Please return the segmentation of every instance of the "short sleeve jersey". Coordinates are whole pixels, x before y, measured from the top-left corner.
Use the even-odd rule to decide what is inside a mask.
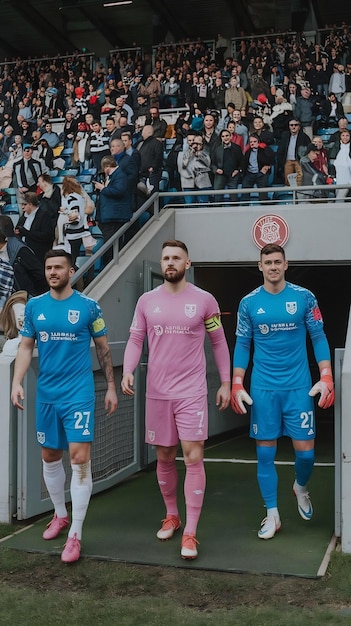
[[[70,297],[64,300],[57,300],[52,297],[49,292],[37,297],[30,299],[26,305],[24,323],[21,333],[24,337],[36,338],[37,342],[39,361],[39,371],[37,387],[37,398],[40,402],[49,403],[77,400],[90,399],[94,397],[94,384],[90,351],[91,338],[99,337],[106,334],[106,329],[99,303],[74,290]]]
[[[253,366],[251,385],[256,388],[265,389],[296,389],[311,385],[311,377],[307,354],[306,335],[308,331],[312,339],[323,338],[327,347],[323,327],[323,322],[316,298],[310,291],[302,287],[287,282],[285,287],[279,294],[271,294],[261,286],[243,298],[239,305],[237,327],[236,334],[238,338],[251,339],[254,343]],[[247,367],[241,360],[240,349],[234,351],[234,366],[239,367]],[[329,352],[324,358],[330,358]]]
[[[151,291],[144,294],[139,298],[130,330],[132,340],[134,334],[140,337],[147,335],[149,351],[146,395],[150,398],[161,399],[177,399],[203,395],[207,394],[206,363],[204,348],[205,333],[221,328],[218,303],[211,294],[189,283],[181,293],[172,294],[162,285]]]

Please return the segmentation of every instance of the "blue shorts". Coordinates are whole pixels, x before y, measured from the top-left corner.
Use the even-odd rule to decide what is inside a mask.
[[[253,400],[253,404],[251,408],[250,427],[250,436],[255,439],[260,440],[275,440],[285,435],[292,439],[304,441],[315,439],[315,418],[313,398],[308,395],[310,387],[306,388],[293,390],[260,390],[251,388],[250,393]]]
[[[36,407],[36,418],[37,440],[40,445],[46,448],[62,450],[68,449],[68,443],[92,442],[94,435],[94,417],[95,399],[85,400],[76,403],[66,402],[51,404],[37,402]]]

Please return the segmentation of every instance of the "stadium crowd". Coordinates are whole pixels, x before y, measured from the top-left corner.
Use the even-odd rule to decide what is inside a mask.
[[[43,291],[43,260],[45,252],[54,245],[67,247],[77,260],[83,248],[89,254],[95,246],[88,220],[94,219],[105,241],[131,218],[152,191],[163,189],[184,191],[184,203],[220,201],[223,196],[192,195],[198,191],[243,189],[239,201],[249,204],[250,196],[245,190],[255,186],[321,184],[336,182],[347,185],[351,183],[351,31],[345,23],[326,32],[323,43],[307,42],[304,34],[268,35],[244,38],[238,44],[235,55],[229,55],[220,35],[214,51],[201,41],[158,46],[153,56],[142,54],[139,48],[111,53],[107,67],[81,54],[44,60],[17,60],[0,63],[0,207],[0,260],[4,277],[0,295],[4,303],[13,291],[26,290],[31,296]],[[30,275],[14,261],[19,247],[29,249],[38,263],[36,273]],[[4,215],[17,207],[19,220],[14,230],[12,217]],[[304,197],[310,199],[329,194],[317,189]],[[345,198],[349,192],[347,188],[337,191],[338,198]],[[170,111],[176,113],[176,123],[168,124]],[[261,201],[268,201],[267,192],[260,192]]]

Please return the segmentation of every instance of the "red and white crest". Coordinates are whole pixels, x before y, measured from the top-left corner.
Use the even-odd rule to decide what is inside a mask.
[[[262,249],[265,245],[275,243],[283,247],[288,240],[289,236],[289,228],[287,222],[280,216],[273,214],[267,214],[257,219],[253,226],[252,231],[253,240],[259,249]]]

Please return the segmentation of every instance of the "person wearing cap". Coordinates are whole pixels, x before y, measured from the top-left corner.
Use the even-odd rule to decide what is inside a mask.
[[[13,169],[15,185],[20,193],[19,204],[22,204],[23,200],[23,194],[28,191],[36,192],[38,183],[38,179],[41,174],[46,172],[50,169],[42,162],[33,158],[33,146],[28,144],[23,144],[23,154],[22,158],[14,163]]]
[[[44,267],[44,259],[46,252],[52,248],[55,234],[55,225],[50,212],[39,206],[39,199],[36,193],[29,191],[24,194],[23,213],[20,217],[15,228],[15,233],[17,237],[31,248]]]
[[[305,156],[301,156],[300,163],[302,174],[302,186],[310,186],[323,185],[327,184],[327,175],[316,168],[314,164],[317,159],[319,151],[319,147],[314,143],[309,143],[307,147]],[[325,190],[316,189],[316,190],[311,189],[311,190],[302,191],[298,193],[298,198],[303,200],[312,199],[324,198],[328,196],[328,192]]]

